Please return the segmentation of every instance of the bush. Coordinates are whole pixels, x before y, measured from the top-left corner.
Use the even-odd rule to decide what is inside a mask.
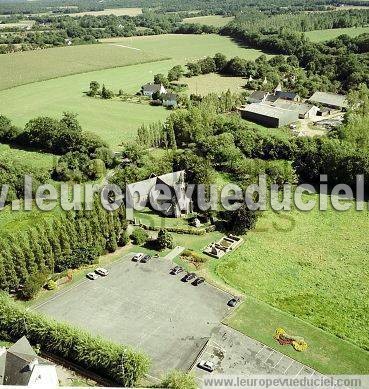
[[[164,388],[181,389],[197,389],[198,385],[197,387],[195,376],[191,373],[186,373],[181,371],[177,371],[177,370],[170,373],[165,377],[160,386],[160,387]]]
[[[32,299],[45,284],[46,283],[48,278],[48,274],[46,272],[42,272],[40,273],[38,272],[33,274],[27,279],[21,291],[21,297],[27,300],[28,300]]]
[[[157,246],[159,250],[163,250],[167,248],[173,249],[172,248],[174,247],[173,238],[171,234],[167,231],[163,229],[161,229],[158,234],[157,242]]]
[[[207,262],[209,258],[207,256],[203,255],[200,254],[194,251],[187,249],[182,252],[181,256],[184,257],[187,261],[195,263],[203,263]]]
[[[53,279],[49,280],[45,286],[46,289],[49,290],[56,290],[57,288],[57,283],[53,280],[51,280]]]
[[[139,246],[144,244],[148,241],[149,237],[148,233],[144,230],[141,228],[136,228],[131,235],[131,238],[134,244]]]
[[[113,381],[123,386],[132,387],[147,373],[150,363],[146,355],[134,351],[126,346],[116,344],[99,337],[94,337],[89,333],[65,324],[54,321],[34,312],[26,310],[22,305],[11,300],[8,295],[3,292],[0,296],[0,333],[3,331],[14,340],[26,335],[31,344],[39,344],[41,351],[48,352],[96,373]]]

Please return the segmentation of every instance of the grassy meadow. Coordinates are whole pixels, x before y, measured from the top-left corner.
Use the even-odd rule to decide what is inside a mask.
[[[191,94],[204,95],[211,93],[220,93],[229,90],[236,93],[241,93],[246,82],[245,78],[239,77],[228,77],[213,73],[208,74],[189,78],[184,78],[179,81],[185,83],[189,86],[187,92]]]
[[[90,11],[75,13],[68,14],[68,15],[73,16],[82,16],[86,15],[97,16],[108,15],[125,16],[123,15],[132,16],[136,16],[142,14],[142,9],[140,8],[113,8],[111,9],[105,9],[102,11]]]
[[[53,167],[56,156],[52,154],[38,152],[36,151],[28,151],[15,148],[8,146],[9,145],[0,144],[0,160],[5,158],[15,162],[18,162],[26,165],[33,169],[36,168],[48,170]]]
[[[209,25],[217,27],[223,27],[228,24],[228,23],[234,19],[234,17],[227,17],[220,15],[210,15],[208,16],[200,16],[196,17],[186,18],[183,21],[183,23],[189,23],[205,25]]]
[[[86,97],[83,92],[87,91],[90,81],[95,80],[117,92],[120,88],[127,93],[137,93],[143,84],[152,81],[155,74],[160,73],[165,73],[176,64],[184,64],[189,61],[198,59],[206,55],[213,55],[218,52],[223,52],[229,57],[237,55],[246,58],[254,59],[260,55],[260,51],[242,48],[228,38],[215,35],[162,35],[160,36],[126,38],[112,41],[103,45],[81,46],[50,50],[78,49],[85,50],[97,50],[101,47],[110,47],[130,57],[121,57],[126,60],[139,57],[154,58],[162,54],[172,59],[124,66],[88,72],[62,77],[58,77],[47,80],[0,91],[0,113],[9,117],[18,125],[23,125],[32,118],[41,115],[47,115],[58,118],[64,110],[78,113],[78,117],[84,129],[98,134],[115,149],[124,141],[134,139],[139,125],[164,120],[171,112],[162,108],[116,100],[108,101]],[[18,74],[9,67],[1,82],[16,85],[27,78],[31,79],[27,58],[27,54],[36,59],[38,54],[48,57],[47,50],[42,51],[24,53],[23,60],[18,62]],[[51,73],[60,73],[69,71],[68,66],[60,57],[57,69],[32,70],[33,76],[41,79],[49,77]],[[78,67],[85,67],[82,53],[78,53],[72,63],[79,57]],[[93,59],[101,64],[108,61],[104,57]],[[8,62],[11,56],[5,55],[0,57],[0,66],[4,56]],[[133,50],[122,46],[134,47],[141,50]],[[213,87],[209,82],[209,88]]]
[[[369,27],[351,27],[349,28],[330,29],[322,30],[317,30],[305,32],[306,37],[308,37],[311,41],[316,42],[321,42],[333,39],[341,35],[345,34],[351,37],[355,37],[361,34],[365,33],[369,33]]]
[[[0,90],[34,82],[50,79],[72,74],[84,73],[96,70],[123,66],[161,60],[169,57],[152,52],[146,52],[108,44],[96,44],[94,45],[85,45],[54,48],[39,50],[13,53],[0,56],[0,65],[1,71],[0,86]]]
[[[256,229],[247,235],[244,245],[221,261],[214,271],[227,284],[243,292],[248,296],[252,296],[324,330],[369,350],[369,333],[363,329],[369,328],[369,245],[367,239],[367,232],[369,225],[369,211],[358,212],[353,209],[346,212],[338,212],[330,209],[325,212],[314,210],[310,212],[293,211],[288,214],[278,214],[268,211],[259,221]],[[275,327],[283,327],[285,322],[274,322]]]

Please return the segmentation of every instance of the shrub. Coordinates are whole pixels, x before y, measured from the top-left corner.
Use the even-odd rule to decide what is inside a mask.
[[[123,386],[131,387],[147,373],[150,363],[148,358],[143,354],[134,351],[126,346],[116,344],[99,337],[94,337],[89,333],[65,324],[54,321],[34,312],[26,310],[21,304],[15,302],[3,292],[0,296],[0,332],[4,332],[14,340],[26,335],[31,344],[39,344],[41,351],[48,352],[103,376]]]
[[[27,300],[28,300],[32,299],[45,284],[47,282],[48,274],[45,272],[38,272],[33,274],[27,279],[21,291],[21,297]]]
[[[165,229],[161,229],[158,234],[157,242],[157,246],[159,250],[165,250],[163,249],[168,248],[172,249],[174,247],[173,238],[171,234],[167,231]]]
[[[176,371],[171,372],[165,377],[160,386],[160,387],[164,388],[181,389],[197,389],[198,385],[197,387],[195,376],[191,373],[187,373],[180,371],[174,370]]]
[[[136,228],[131,235],[131,238],[134,244],[138,245],[142,245],[148,241],[149,237],[148,233],[144,230],[141,228]]]
[[[54,280],[50,279],[52,280],[49,280],[45,286],[46,289],[49,290],[53,290],[57,289],[57,284]]]
[[[204,255],[198,253],[194,251],[187,249],[183,251],[181,255],[183,257],[187,260],[194,263],[204,263],[208,261],[208,257]]]

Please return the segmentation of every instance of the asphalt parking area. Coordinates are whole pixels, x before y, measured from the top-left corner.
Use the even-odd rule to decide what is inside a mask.
[[[321,374],[310,368],[279,352],[253,339],[248,337],[233,329],[222,324],[216,331],[213,331],[212,336],[193,367],[193,370],[201,383],[205,375],[209,374],[196,366],[200,360],[205,360],[213,362],[215,369],[213,374],[264,375],[268,374],[279,375],[286,375],[295,377],[302,376],[321,376]]]
[[[61,291],[48,300],[34,307],[34,309],[61,321],[65,321],[116,342],[132,346],[147,353],[152,358],[152,368],[150,374],[156,377],[172,369],[189,370],[199,353],[230,309],[226,304],[232,296],[205,283],[197,287],[189,283],[180,282],[183,274],[173,276],[168,274],[174,263],[164,259],[153,259],[146,264],[131,262],[132,254],[106,268],[110,271],[109,276],[92,281],[86,279],[71,287]]]

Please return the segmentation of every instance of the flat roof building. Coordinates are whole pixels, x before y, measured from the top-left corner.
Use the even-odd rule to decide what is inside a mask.
[[[293,111],[286,109],[265,104],[258,104],[254,103],[238,109],[241,114],[242,118],[261,124],[268,127],[278,128],[292,123],[297,121],[299,117],[298,111]]]
[[[336,109],[338,109],[342,110],[347,108],[348,106],[347,102],[346,95],[324,92],[318,92],[320,91],[316,92],[311,96],[309,100],[311,103],[320,104],[320,105]]]

